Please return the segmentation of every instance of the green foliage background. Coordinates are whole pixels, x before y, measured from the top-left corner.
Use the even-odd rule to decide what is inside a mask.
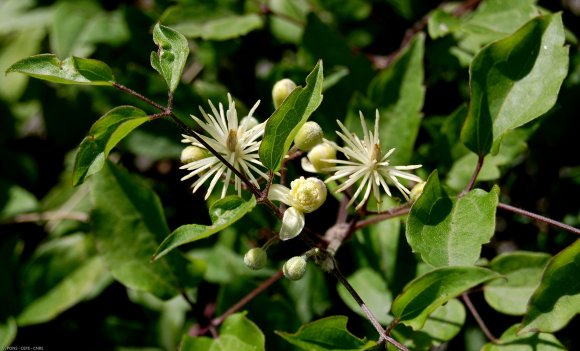
[[[462,191],[473,171],[479,153],[498,152],[487,157],[477,185],[486,191],[469,196],[486,196],[499,190],[499,200],[580,227],[580,163],[577,157],[580,101],[580,57],[577,38],[580,34],[580,13],[558,1],[483,1],[475,11],[450,15],[465,3],[445,5],[435,1],[358,0],[182,1],[81,1],[5,0],[0,3],[0,69],[3,73],[14,62],[35,54],[51,52],[60,60],[73,55],[107,62],[117,82],[134,89],[162,104],[167,100],[167,84],[175,93],[173,104],[177,115],[198,114],[198,105],[207,106],[207,100],[226,102],[226,92],[231,93],[242,112],[261,99],[256,115],[263,121],[274,112],[270,89],[278,79],[289,78],[302,84],[320,58],[324,64],[323,102],[309,119],[319,122],[329,139],[335,139],[336,118],[357,130],[359,109],[371,120],[377,107],[382,117],[381,139],[397,149],[392,162],[420,164],[423,179],[436,169],[440,178],[430,181],[430,192]],[[307,249],[300,241],[272,247],[269,264],[264,271],[250,272],[242,263],[243,252],[266,241],[268,228],[276,228],[276,220],[259,205],[242,218],[215,235],[170,253],[155,263],[148,263],[162,241],[176,228],[191,223],[205,226],[183,228],[194,235],[214,234],[217,216],[229,207],[212,196],[210,212],[200,191],[193,195],[179,168],[181,130],[168,119],[145,123],[105,153],[128,173],[102,160],[105,168],[81,185],[73,169],[75,152],[97,119],[118,105],[133,105],[152,114],[151,107],[110,87],[73,86],[48,83],[13,73],[0,77],[0,345],[38,345],[47,349],[78,348],[99,350],[176,349],[183,334],[223,312],[281,267],[283,261]],[[562,71],[562,56],[537,73],[555,95],[559,79],[566,76],[553,107],[541,98],[523,102],[506,113],[528,109],[542,116],[519,121],[523,127],[477,145],[470,130],[461,131],[464,120],[482,118],[475,104],[469,105],[469,64],[485,45],[508,36],[541,12],[562,12],[569,52],[568,72]],[[297,282],[280,281],[245,307],[247,319],[237,314],[221,326],[219,340],[185,338],[182,348],[192,350],[220,347],[227,350],[250,350],[256,342],[269,350],[293,350],[311,336],[335,327],[331,341],[357,350],[372,346],[366,340],[377,340],[376,333],[337,281],[312,265],[304,279]],[[575,235],[498,209],[492,240],[483,246],[480,260],[502,274],[531,278],[514,287],[494,281],[482,292],[471,296],[493,334],[509,341],[544,267],[548,259],[568,246],[578,251]],[[430,270],[423,261],[438,267],[419,248],[416,256],[411,252],[400,218],[360,230],[336,255],[343,271],[384,325],[393,321],[386,308],[413,278]],[[479,350],[487,341],[472,318],[455,299],[434,313],[463,327],[453,329],[431,317],[420,332],[401,325],[393,334],[415,351],[449,340],[448,350]],[[186,35],[191,52],[179,85],[177,71],[167,83],[151,68],[150,53],[157,49],[151,37],[157,21]],[[568,350],[580,349],[577,317],[554,334]],[[327,203],[310,226],[322,232],[334,223],[337,204]],[[517,58],[522,54],[484,49],[477,62],[500,57]],[[527,290],[512,304],[501,306],[506,294],[522,286]],[[473,64],[471,74],[477,84],[489,78]],[[422,231],[425,223],[409,221],[407,235]],[[422,28],[401,47],[407,31],[417,24]],[[497,254],[516,250],[539,252],[505,257]],[[525,260],[528,270],[512,267],[509,260]],[[551,334],[540,334],[544,344],[558,343]],[[290,178],[302,174],[298,163],[289,169]],[[548,269],[557,270],[563,263],[554,259]],[[565,265],[567,278],[579,272]],[[180,292],[195,303],[191,310]],[[550,284],[563,284],[556,274]],[[491,79],[498,88],[509,84]],[[399,301],[398,318],[406,307]],[[472,285],[463,281],[460,292]],[[324,317],[320,324],[306,324]],[[44,212],[44,217],[26,216]]]

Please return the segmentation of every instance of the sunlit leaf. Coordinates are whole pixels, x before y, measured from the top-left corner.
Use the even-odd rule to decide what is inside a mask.
[[[75,159],[75,164],[73,172],[73,185],[77,185],[82,184],[87,177],[101,170],[111,150],[125,137],[132,131],[149,120],[145,112],[132,106],[121,106],[115,108],[104,115],[97,121],[93,125],[87,135],[80,144],[78,152]]]
[[[471,101],[467,118],[461,134],[462,141],[471,150],[477,154],[483,155],[491,152],[506,131],[522,125],[538,117],[546,112],[554,105],[562,82],[568,71],[568,48],[564,46],[564,29],[562,23],[561,14],[540,16],[530,21],[511,36],[493,43],[479,52],[470,66]]]
[[[322,99],[323,73],[323,63],[319,61],[307,78],[305,87],[298,87],[286,98],[282,104],[272,115],[267,121],[264,134],[259,151],[260,159],[264,165],[271,170],[276,171],[280,168],[283,159],[290,147],[296,134],[300,128],[308,119],[321,103]]]
[[[499,187],[495,187],[488,193],[480,189],[474,189],[462,197],[449,196],[440,184],[436,171],[429,178],[421,196],[412,207],[407,220],[407,239],[414,252],[420,253],[423,260],[434,267],[474,264],[480,256],[481,246],[489,241],[494,232],[495,226],[495,213],[498,200]]]
[[[194,338],[187,336],[183,337],[180,350],[187,351],[229,351],[233,350],[240,351],[265,351],[265,337],[261,330],[251,321],[242,314],[238,313],[230,316],[225,320],[220,329],[219,338],[212,339],[205,337],[200,337]]]
[[[567,350],[567,348],[552,334],[545,333],[529,334],[518,336],[517,332],[520,325],[514,325],[504,332],[499,339],[498,344],[488,343],[480,350],[483,351],[558,351]]]
[[[159,244],[169,233],[160,201],[154,192],[141,181],[109,163],[91,182],[91,193],[94,205],[91,217],[99,250],[114,278],[131,289],[144,290],[152,293],[162,299],[169,299],[189,287],[195,287],[205,268],[204,262],[188,260],[178,252],[170,253],[156,262],[151,262],[150,258]]]
[[[500,255],[493,259],[491,263],[491,269],[503,275],[503,279],[499,279],[486,283],[484,289],[484,295],[485,299],[489,305],[498,311],[510,315],[523,315],[526,311],[528,302],[535,289],[539,284],[544,268],[551,256],[547,254],[530,252],[518,251]]]
[[[340,350],[344,351],[353,350],[362,350],[371,343],[357,337],[350,333],[346,327],[347,321],[347,317],[343,316],[331,316],[303,325],[296,333],[278,332],[276,333],[293,345],[307,350],[318,351]]]
[[[522,329],[518,334],[532,331],[553,332],[557,331],[564,327],[572,318],[580,312],[580,282],[572,277],[576,277],[580,271],[580,239],[579,239],[551,259],[544,272],[540,285],[534,292],[529,302],[527,311],[522,324]]]
[[[440,306],[451,299],[471,288],[488,280],[499,277],[497,273],[487,269],[473,266],[464,267],[460,266],[446,267],[435,269],[415,279],[408,284],[400,295],[395,298],[392,305],[391,312],[395,318],[404,324],[411,327],[416,330],[420,329],[424,324],[428,316]]]
[[[4,322],[0,322],[0,347],[7,350],[10,345],[11,345],[17,334],[17,325],[15,319],[9,316]]]
[[[150,57],[152,66],[165,80],[169,88],[170,92],[174,92],[180,81],[189,53],[189,48],[187,40],[182,34],[170,28],[157,23],[154,28],[153,33],[153,39],[158,48],[157,52],[152,52]]]
[[[23,59],[10,66],[6,71],[6,73],[16,72],[25,74],[35,78],[62,84],[93,85],[106,85],[111,86],[114,81],[114,77],[110,68],[104,63],[98,60],[74,57],[69,57],[61,61],[56,55],[50,54],[40,54]]]
[[[184,225],[178,228],[169,235],[161,244],[153,256],[153,260],[157,260],[178,246],[196,241],[210,236],[228,227],[240,219],[255,207],[256,203],[254,196],[249,201],[245,201],[238,196],[232,195],[223,198],[213,203],[209,210],[210,217],[212,221],[212,225],[208,226],[197,224]]]

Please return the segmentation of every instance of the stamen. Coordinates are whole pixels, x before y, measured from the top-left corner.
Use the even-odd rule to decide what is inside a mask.
[[[236,147],[238,142],[237,137],[237,129],[230,129],[229,132],[226,143],[227,148],[232,152],[234,152],[236,151]]]

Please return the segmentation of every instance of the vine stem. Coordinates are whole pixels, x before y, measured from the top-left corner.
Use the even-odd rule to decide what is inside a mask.
[[[498,203],[497,207],[501,209],[516,213],[554,226],[572,233],[580,235],[580,229],[571,226],[558,221],[556,221],[547,217],[543,216],[512,206],[502,203]]]
[[[489,340],[493,343],[498,343],[499,341],[490,331],[479,314],[477,310],[471,301],[467,293],[463,293],[461,296],[463,301],[470,311],[470,312],[476,321],[482,331]]]
[[[386,333],[384,329],[372,312],[367,306],[364,302],[360,296],[338,269],[335,267],[331,272],[347,290],[351,295],[363,311],[380,336],[379,342],[387,341],[398,349],[402,351],[409,351],[409,349],[388,335]]]
[[[278,271],[272,276],[257,287],[241,299],[234,305],[232,306],[220,316],[215,318],[211,320],[210,325],[216,327],[222,324],[224,320],[232,314],[238,311],[250,301],[260,294],[269,287],[279,280],[283,275],[283,271]]]
[[[56,211],[45,211],[47,212],[33,213],[28,213],[16,215],[15,217],[0,222],[0,224],[13,224],[35,222],[43,221],[64,220],[72,220],[82,222],[88,222],[89,218],[89,214],[82,212]]]
[[[462,197],[466,195],[473,187],[482,168],[484,161],[485,155],[479,155],[477,164],[476,165],[474,172],[471,178],[465,188],[459,195],[459,197]]]
[[[368,226],[372,224],[396,217],[402,216],[408,214],[410,210],[408,203],[404,205],[400,206],[378,214],[369,218],[362,220],[358,221],[354,226],[354,231]]]

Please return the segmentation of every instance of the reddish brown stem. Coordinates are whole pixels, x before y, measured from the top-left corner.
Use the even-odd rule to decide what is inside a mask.
[[[216,327],[222,324],[224,320],[232,314],[238,311],[257,296],[280,279],[283,275],[283,271],[278,271],[271,277],[262,283],[257,287],[241,299],[234,305],[232,306],[220,316],[213,319],[210,323],[210,325]]]
[[[534,213],[515,207],[502,203],[498,203],[497,207],[502,209],[516,213],[533,219],[542,222],[549,224],[572,233],[580,235],[580,229],[571,226]]]
[[[473,187],[481,170],[484,161],[485,155],[479,155],[478,161],[476,165],[476,167],[472,176],[465,188],[459,195],[459,197],[462,197],[466,195]]]
[[[498,343],[498,339],[490,332],[483,320],[480,316],[477,310],[471,301],[467,293],[464,293],[461,295],[462,299],[479,326],[482,331],[489,340],[494,343]]]

